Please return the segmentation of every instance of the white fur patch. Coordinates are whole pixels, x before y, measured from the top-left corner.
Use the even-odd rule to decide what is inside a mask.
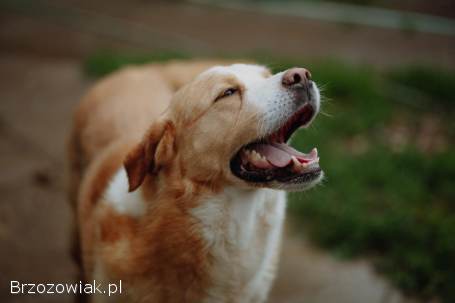
[[[105,202],[120,214],[130,215],[136,217],[140,216],[144,214],[146,209],[146,204],[143,197],[140,189],[130,193],[128,191],[128,180],[126,172],[123,166],[115,175],[112,179],[105,193]]]
[[[268,189],[250,190],[235,188],[226,188],[224,192],[203,202],[199,207],[193,209],[192,213],[203,227],[203,235],[213,260],[213,270],[211,276],[214,286],[208,291],[208,298],[203,302],[225,302],[227,293],[232,294],[236,302],[263,302],[266,298],[275,274],[275,265],[279,251],[281,234],[285,211],[285,192]]]

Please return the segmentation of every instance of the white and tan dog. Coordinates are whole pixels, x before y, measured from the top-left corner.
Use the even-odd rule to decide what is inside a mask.
[[[307,189],[320,181],[323,175],[318,163],[317,150],[304,154],[285,144],[299,127],[308,125],[319,110],[319,92],[308,71],[302,68],[295,68],[273,75],[263,66],[239,64],[213,67],[203,72],[212,62],[178,63],[129,68],[114,74],[98,83],[82,101],[76,112],[70,148],[72,175],[72,196],[76,206],[84,279],[105,283],[122,279],[123,295],[91,297],[92,301],[143,302],[265,302],[276,271],[285,207],[285,190],[296,191]]]

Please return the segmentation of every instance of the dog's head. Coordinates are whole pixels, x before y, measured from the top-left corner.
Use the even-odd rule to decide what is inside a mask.
[[[240,186],[274,188],[288,190],[304,190],[319,182],[323,175],[318,163],[319,159],[315,148],[308,154],[297,151],[285,143],[298,128],[308,126],[318,112],[320,104],[319,92],[308,71],[302,68],[294,68],[273,75],[263,66],[236,64],[229,66],[218,66],[205,71],[175,94],[170,106],[160,119],[149,130],[141,143],[130,152],[125,162],[131,190],[136,189],[148,173],[157,173],[166,168],[180,169],[185,177],[195,181],[207,183],[218,182]]]

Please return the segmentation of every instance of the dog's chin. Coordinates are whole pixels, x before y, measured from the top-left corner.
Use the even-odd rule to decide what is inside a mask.
[[[278,182],[274,181],[263,185],[263,187],[291,192],[296,192],[308,190],[321,182],[324,176],[324,172],[320,169],[319,172],[310,176],[305,176],[298,177],[292,182]]]
[[[303,153],[294,149],[286,143],[294,132],[299,128],[308,126],[315,115],[315,110],[310,104],[306,104],[287,120],[281,127],[264,138],[258,139],[241,146],[237,153],[233,156],[230,162],[231,171],[235,176],[248,184],[249,186],[270,188],[291,191],[302,191],[310,188],[320,182],[323,177],[323,172],[319,165],[319,159],[316,147],[310,153]]]

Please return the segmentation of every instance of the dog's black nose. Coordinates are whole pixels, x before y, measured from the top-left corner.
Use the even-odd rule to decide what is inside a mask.
[[[288,70],[283,74],[282,81],[283,86],[290,88],[291,87],[307,87],[312,85],[312,81],[310,81],[311,77],[311,74],[307,69],[303,68],[299,68],[295,67],[297,68],[292,68]]]

